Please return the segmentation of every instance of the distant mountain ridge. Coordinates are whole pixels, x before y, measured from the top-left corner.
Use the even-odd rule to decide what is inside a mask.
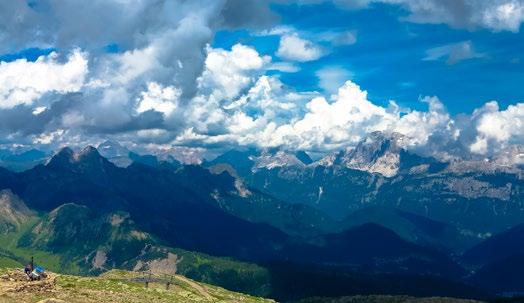
[[[41,165],[17,175],[17,185],[13,189],[29,206],[41,211],[52,211],[49,222],[54,222],[56,215],[64,213],[62,210],[74,208],[75,203],[79,205],[78,211],[66,212],[76,215],[92,213],[97,217],[125,210],[144,232],[153,234],[174,245],[187,249],[196,250],[219,255],[234,256],[241,259],[273,259],[280,255],[286,255],[287,248],[294,240],[279,230],[266,224],[273,224],[286,231],[287,224],[292,224],[298,227],[304,223],[312,224],[315,220],[322,219],[322,215],[306,208],[298,212],[297,206],[287,209],[288,204],[273,199],[255,190],[250,190],[251,194],[244,196],[239,192],[234,178],[224,173],[216,175],[198,166],[188,166],[177,168],[162,165],[155,167],[135,163],[126,168],[119,168],[106,159],[94,147],[87,147],[77,153],[66,147],[58,153],[45,165]],[[262,211],[272,214],[273,208],[290,215],[281,217],[275,213],[262,220],[256,213]],[[288,216],[293,220],[280,223],[271,220],[278,218],[289,220]],[[314,248],[305,243],[305,250]],[[322,229],[322,221],[316,227]],[[242,208],[247,203],[252,206]]]
[[[49,159],[50,155],[44,151],[38,150],[33,148],[28,150],[21,151],[15,150],[14,151],[6,149],[0,150],[0,165],[14,171],[22,171],[33,167],[39,164],[45,163]]]
[[[442,222],[451,222],[465,233],[481,237],[484,233],[500,231],[521,221],[520,205],[523,201],[521,188],[524,176],[518,164],[522,150],[515,147],[491,161],[463,161],[441,162],[432,158],[422,157],[405,150],[405,138],[401,135],[375,132],[352,149],[344,150],[315,161],[305,152],[289,152],[279,149],[231,151],[203,164],[207,168],[226,163],[230,168],[226,172],[233,176],[236,189],[247,193],[253,190],[286,203],[303,205],[327,214],[337,220],[341,220],[353,212],[369,205],[384,205],[395,207]],[[116,142],[107,141],[100,144],[97,152],[118,167],[128,167],[135,163],[156,167],[164,166],[181,167],[181,163],[171,157],[162,157],[136,154]],[[69,148],[56,154],[64,153],[68,162],[75,162],[70,158],[87,151],[75,152]],[[480,219],[495,220],[487,230]],[[251,216],[252,220],[262,222],[255,217]],[[456,206],[451,206],[450,201],[455,201]],[[477,209],[471,211],[471,205]],[[472,215],[476,212],[481,215]]]
[[[524,174],[518,165],[508,165],[508,161],[493,159],[488,161],[458,160],[443,162],[433,158],[419,156],[405,149],[405,136],[375,132],[352,149],[343,150],[308,164],[301,162],[291,153],[283,151],[269,152],[261,152],[254,150],[228,152],[205,164],[208,167],[225,163],[231,166],[237,175],[244,180],[247,185],[285,201],[310,205],[340,220],[357,210],[369,206],[383,205],[397,208],[455,226],[464,233],[478,236],[482,238],[484,234],[497,232],[523,221],[524,215]],[[520,150],[515,149],[508,158],[514,159]]]
[[[422,162],[428,161],[446,164],[450,172],[460,173],[471,172],[504,172],[522,174],[524,162],[524,146],[513,145],[488,158],[473,160],[469,157],[464,159],[454,158],[447,160],[438,160],[421,156],[414,152],[406,149],[409,139],[403,135],[396,133],[384,133],[377,131],[371,133],[354,147],[333,152],[318,160],[314,161],[305,150],[288,151],[277,148],[259,150],[254,148],[240,150],[239,154],[246,153],[257,163],[252,169],[272,168],[297,165],[314,166],[325,166],[340,165],[353,169],[380,174],[387,177],[395,176],[406,162],[402,157],[410,158],[410,162],[417,158]],[[127,167],[133,162],[145,161],[149,163],[156,162],[175,162],[187,164],[204,164],[224,162],[223,156],[227,156],[228,152],[210,161],[203,160],[203,150],[192,150],[186,147],[174,147],[170,149],[152,151],[148,154],[142,154],[126,147],[116,141],[107,140],[97,145],[98,152],[112,162],[121,167]],[[6,149],[0,149],[0,165],[16,171],[22,171],[33,167],[50,159],[52,154],[35,149],[31,149],[23,151],[14,151]]]

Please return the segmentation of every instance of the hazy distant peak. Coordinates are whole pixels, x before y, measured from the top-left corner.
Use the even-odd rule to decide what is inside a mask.
[[[101,156],[97,149],[95,147],[88,145],[90,146],[87,146],[80,151],[76,153],[74,153],[74,157],[79,160],[86,157],[99,157]]]
[[[251,158],[255,163],[253,170],[263,169],[261,168],[271,169],[279,167],[290,166],[304,166],[305,164],[301,160],[297,158],[295,154],[291,153],[281,150],[274,152],[268,150],[264,150],[260,156],[251,156]]]
[[[112,141],[108,140],[99,144],[98,147],[99,152],[105,157],[108,158],[119,157],[123,157],[128,156],[130,150],[125,147],[118,142],[116,141]]]
[[[74,153],[76,153],[69,147],[63,147],[49,159],[48,164],[53,164],[59,162],[72,162],[74,157]]]

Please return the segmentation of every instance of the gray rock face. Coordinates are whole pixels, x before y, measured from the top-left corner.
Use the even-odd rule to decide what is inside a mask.
[[[271,169],[279,167],[294,166],[305,167],[306,165],[301,161],[293,154],[282,151],[277,151],[276,153],[272,153],[268,151],[264,151],[258,156],[252,156],[251,159],[255,163],[251,170],[254,172],[261,169]]]
[[[402,149],[402,141],[405,140],[404,136],[394,133],[390,136],[386,136],[379,132],[374,132],[367,138],[359,143],[356,148],[342,154],[338,161],[342,164],[349,168],[366,171],[372,173],[378,173],[387,177],[391,177],[396,175],[400,166],[400,153]]]
[[[492,199],[496,199],[505,201],[509,201],[511,197],[512,183],[507,183],[502,186],[494,186],[488,182],[480,181],[472,177],[467,177],[463,178],[451,178],[446,182],[444,184],[450,193],[455,193],[465,198],[472,199],[476,199],[484,197]]]
[[[337,153],[329,155],[314,163],[314,165],[327,167],[337,165],[352,169],[364,171],[371,173],[377,173],[387,177],[391,177],[396,176],[400,168],[401,160],[401,154],[404,150],[403,148],[406,144],[406,137],[397,133],[393,133],[389,135],[379,132],[374,132],[368,136],[365,140],[361,141],[355,148],[348,148]]]
[[[28,221],[33,214],[26,205],[19,197],[14,194],[9,190],[2,190],[0,193],[0,233],[5,233],[13,231],[17,229],[24,223]]]

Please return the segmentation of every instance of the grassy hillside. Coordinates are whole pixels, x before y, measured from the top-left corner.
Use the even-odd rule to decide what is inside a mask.
[[[178,248],[173,251],[182,258],[178,266],[178,273],[195,280],[221,286],[230,290],[248,293],[252,295],[265,297],[271,294],[271,282],[269,270],[256,264],[237,261],[229,258],[219,258],[200,253],[184,251]]]
[[[240,302],[253,303],[272,302],[274,301],[233,292],[218,287],[196,282],[180,275],[174,275],[169,278],[155,275],[151,276],[152,281],[146,289],[145,283],[139,281],[144,275],[126,271],[110,271],[98,277],[83,277],[71,275],[59,275],[51,274],[46,280],[31,282],[16,279],[24,274],[15,270],[2,269],[0,273],[0,302],[12,303],[31,303],[35,302],[60,303],[107,303],[172,302]],[[171,282],[168,289],[166,283],[160,278]]]
[[[174,260],[175,264],[167,264],[176,267],[176,272],[195,280],[223,287],[235,291],[247,293],[258,296],[267,296],[271,293],[269,272],[264,268],[251,263],[240,262],[232,259],[215,257],[204,254],[180,249],[152,247],[148,251],[121,267],[131,270],[135,268],[137,262],[147,263],[161,260],[172,262],[165,256],[170,254],[175,256]],[[54,253],[39,247],[27,245],[27,236],[42,220],[37,217],[33,217],[14,231],[0,235],[0,268],[11,267],[19,267],[26,263],[33,257],[36,263],[54,272],[77,275],[92,275],[96,273],[86,268],[91,264],[86,264],[81,257],[56,252]]]
[[[7,257],[1,256],[0,257],[0,268],[20,267],[23,265],[19,262],[17,262],[17,261]]]
[[[60,272],[75,273],[80,273],[81,269],[76,264],[67,262],[65,259],[58,255],[45,251],[19,245],[20,239],[38,223],[40,219],[36,217],[33,217],[18,228],[16,232],[12,232],[4,234],[0,234],[0,257],[11,259],[20,264],[26,263],[33,257],[37,263],[51,270]]]

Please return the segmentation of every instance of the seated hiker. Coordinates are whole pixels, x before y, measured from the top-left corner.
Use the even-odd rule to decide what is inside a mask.
[[[30,281],[39,280],[42,278],[46,278],[46,275],[45,270],[43,267],[39,266],[34,266],[30,263],[26,265],[24,269],[24,273],[26,274]]]
[[[32,268],[31,264],[30,263],[26,265],[24,269],[24,273],[29,276],[33,269]]]

